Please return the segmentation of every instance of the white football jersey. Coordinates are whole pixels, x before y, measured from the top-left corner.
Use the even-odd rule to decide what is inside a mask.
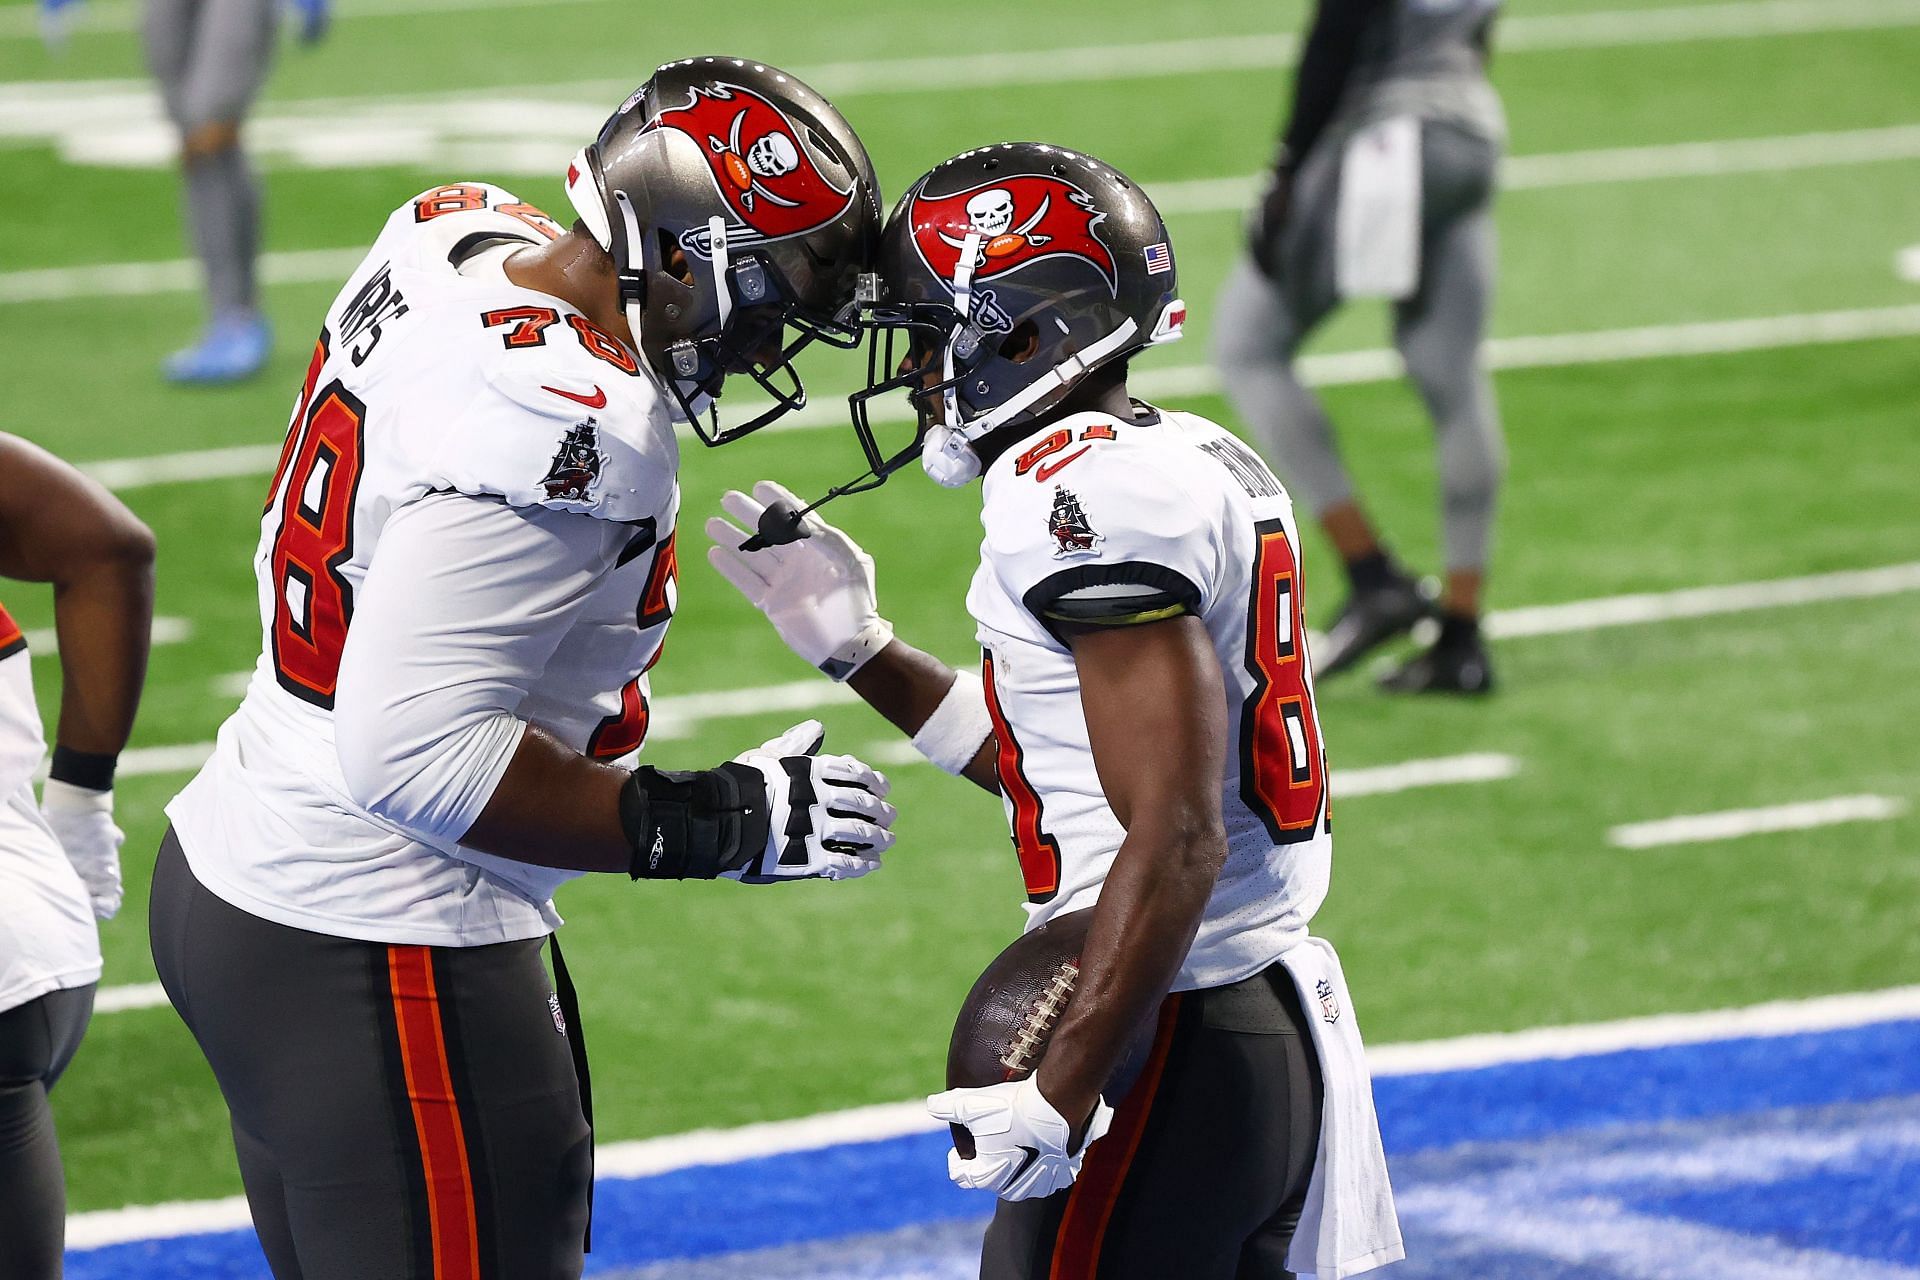
[[[215,756],[167,809],[196,877],[232,905],[293,927],[378,941],[467,946],[543,935],[559,923],[550,895],[571,874],[465,850],[456,843],[482,811],[529,722],[598,759],[631,756],[646,733],[647,669],[658,655],[674,605],[678,451],[666,396],[637,354],[559,299],[512,284],[502,266],[511,252],[561,233],[553,221],[500,188],[465,182],[436,188],[401,206],[329,308],[265,508],[255,563],[264,647],[241,706],[220,731]],[[445,721],[473,719],[455,735]]]
[[[995,460],[985,474],[982,557],[967,599],[984,651],[984,680],[997,738],[1003,799],[1028,890],[1028,928],[1094,903],[1125,834],[1097,777],[1074,657],[1056,630],[1062,623],[1194,614],[1206,624],[1225,679],[1231,719],[1222,799],[1229,853],[1175,990],[1215,987],[1250,976],[1301,940],[1328,887],[1330,864],[1327,776],[1305,639],[1297,532],[1288,495],[1259,457],[1224,429],[1192,414],[1145,410],[1132,422],[1097,413],[1076,415]]]
[[[45,755],[44,736],[35,701],[25,638],[4,608],[0,606],[0,1013],[51,992],[96,982],[102,972],[97,930],[86,889],[40,814],[31,782]]]

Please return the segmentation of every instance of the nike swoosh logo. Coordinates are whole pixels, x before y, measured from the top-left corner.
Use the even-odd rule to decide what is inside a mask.
[[[1074,453],[1051,464],[1044,464],[1035,469],[1036,482],[1044,482],[1049,480],[1052,476],[1090,450],[1091,445],[1086,445]]]
[[[607,405],[607,396],[601,388],[595,385],[591,396],[544,385],[540,388],[574,401],[592,409],[601,409]]]

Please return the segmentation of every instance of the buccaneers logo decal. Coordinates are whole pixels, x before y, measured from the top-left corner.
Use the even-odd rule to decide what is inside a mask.
[[[1077,495],[1063,487],[1056,486],[1053,503],[1048,520],[1048,531],[1055,540],[1055,559],[1096,553],[1104,537],[1093,529]]]
[[[846,212],[856,199],[852,184],[841,190],[821,172],[798,141],[796,127],[776,105],[746,88],[719,83],[709,87],[695,87],[686,106],[663,110],[647,129],[676,128],[698,143],[707,161],[717,190],[746,227],[729,231],[729,239],[751,244],[799,235],[825,225]],[[703,258],[711,257],[710,237],[704,227],[682,235],[682,247]]]
[[[917,250],[928,268],[944,281],[951,282],[970,233],[981,236],[972,278],[976,283],[1012,273],[1032,263],[1058,254],[1079,258],[1100,272],[1111,291],[1118,292],[1115,258],[1096,230],[1107,214],[1097,209],[1092,196],[1071,182],[1049,176],[1020,175],[941,197],[915,196],[912,212],[912,230]],[[1003,328],[1004,313],[993,304],[991,290],[979,290],[979,319],[986,328]]]

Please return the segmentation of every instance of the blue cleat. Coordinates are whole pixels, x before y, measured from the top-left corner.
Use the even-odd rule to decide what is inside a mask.
[[[164,362],[163,373],[168,381],[180,384],[211,385],[242,381],[258,373],[268,361],[272,347],[271,326],[258,314],[248,313],[217,319],[212,322],[195,345],[175,353]]]

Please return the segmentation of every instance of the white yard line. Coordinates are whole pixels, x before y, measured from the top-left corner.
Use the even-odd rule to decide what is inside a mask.
[[[1754,835],[1807,830],[1826,826],[1893,819],[1907,812],[1907,802],[1897,798],[1869,794],[1844,796],[1772,806],[1687,815],[1615,826],[1608,831],[1608,842],[1622,849],[1640,849],[1728,840]]]
[[[539,8],[602,2],[598,0],[350,0],[336,7],[332,16],[334,22],[429,13],[448,13],[498,9]],[[69,31],[73,35],[138,31],[142,6],[123,0],[89,0],[78,9]],[[38,5],[23,3],[0,9],[0,39],[39,37]]]
[[[1920,561],[1869,569],[1844,571],[1808,576],[1618,596],[1497,611],[1485,621],[1489,634],[1497,639],[1581,632],[1683,618],[1707,617],[1839,600],[1870,598],[1920,590]]]
[[[164,1006],[169,1003],[162,984],[154,982],[108,986],[97,990],[92,1012],[99,1014]]]
[[[1503,162],[1500,184],[1504,192],[1693,177],[1712,177],[1850,166],[1920,158],[1920,126],[1902,125],[1879,128],[1511,156]],[[1169,215],[1244,211],[1252,199],[1261,178],[1251,175],[1148,184],[1147,190],[1160,212]]]
[[[1673,356],[1731,353],[1920,335],[1920,304],[1547,335],[1491,338],[1483,350],[1486,363],[1498,370],[1561,367]],[[114,490],[271,473],[280,452],[278,443],[227,447],[85,463],[81,468]],[[1391,347],[1311,355],[1299,362],[1304,379],[1317,386],[1360,384],[1393,379],[1401,374],[1400,356]],[[1131,381],[1137,392],[1148,399],[1161,400],[1218,393],[1220,378],[1211,364],[1142,369]],[[845,409],[835,400],[795,413],[772,430],[800,430],[844,425]],[[901,407],[890,402],[875,409],[874,418],[883,424],[901,420]]]
[[[1512,777],[1519,771],[1520,763],[1515,757],[1494,753],[1477,753],[1408,761],[1392,765],[1332,770],[1331,794],[1342,802],[1353,797],[1388,794],[1429,787],[1497,781]]]
[[[1920,1019],[1920,985],[1872,992],[1773,1002],[1736,1009],[1648,1017],[1372,1047],[1367,1055],[1375,1076],[1420,1074],[1742,1038],[1769,1038]],[[920,1098],[794,1119],[604,1145],[596,1153],[596,1171],[601,1177],[634,1178],[677,1170],[935,1131],[942,1127],[928,1116]],[[244,1197],[143,1206],[70,1215],[66,1243],[71,1249],[91,1249],[119,1243],[240,1229],[250,1225]]]
[[[193,626],[188,619],[170,616],[156,616],[151,620],[150,643],[155,647],[184,643],[193,636]],[[30,653],[37,658],[58,654],[57,635],[53,628],[28,630],[24,633]]]
[[[1920,159],[1920,124],[1871,129],[1521,156],[1507,160],[1502,184],[1508,191],[1700,176],[1721,176]],[[170,260],[0,272],[0,305],[75,299],[148,296],[198,290],[200,269],[194,260]],[[1257,183],[1251,176],[1157,183],[1150,190],[1163,214],[1238,212],[1247,206]],[[261,277],[268,284],[339,283],[365,255],[361,248],[270,252],[261,258]],[[1920,275],[1920,257],[1910,250],[1902,265]]]
[[[1920,245],[1914,245],[1901,251],[1896,255],[1895,270],[1898,277],[1906,282],[1920,283]]]

